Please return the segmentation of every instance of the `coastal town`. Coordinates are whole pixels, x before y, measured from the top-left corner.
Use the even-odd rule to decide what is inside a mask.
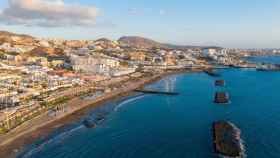
[[[10,138],[20,133],[29,132],[33,127],[27,122],[37,120],[37,126],[39,127],[63,117],[83,108],[110,98],[127,93],[159,78],[167,73],[182,71],[204,71],[211,75],[212,70],[218,68],[228,68],[232,67],[241,68],[251,68],[263,70],[267,68],[278,70],[279,65],[259,65],[255,63],[248,62],[246,58],[251,56],[266,55],[276,55],[280,54],[280,50],[274,49],[267,50],[253,49],[241,49],[223,48],[215,46],[178,46],[163,44],[147,39],[139,37],[123,37],[116,41],[103,38],[96,40],[79,40],[45,39],[37,38],[27,35],[22,35],[2,31],[0,34],[0,94],[0,138]],[[6,143],[13,140],[7,139],[1,143]]]
[[[22,35],[6,32],[0,32],[0,84],[1,88],[0,93],[0,134],[4,134],[17,127],[25,122],[45,113],[57,113],[57,111],[67,109],[67,102],[72,99],[87,95],[93,95],[97,98],[109,93],[113,93],[123,87],[125,83],[131,82],[148,76],[150,77],[160,75],[168,71],[188,70],[201,71],[219,67],[258,68],[256,64],[247,62],[244,58],[251,56],[266,54],[276,55],[280,54],[280,50],[253,50],[231,49],[216,47],[179,47],[163,45],[154,41],[138,37],[124,37],[117,41],[112,41],[108,39],[88,40],[71,40],[49,39],[41,39],[26,35]]]
[[[159,1],[137,0],[112,1],[96,0],[0,0],[0,158],[280,158],[279,131],[280,112],[278,87],[280,79],[280,23],[277,19],[280,15],[280,1],[274,0],[236,0],[232,1],[186,0]]]

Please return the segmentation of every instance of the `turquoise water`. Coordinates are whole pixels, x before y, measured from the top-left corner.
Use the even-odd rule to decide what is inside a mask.
[[[45,139],[36,141],[35,143],[27,147],[27,150],[18,157],[37,158],[151,158],[214,158],[218,156],[213,153],[211,124],[212,126],[213,121],[222,120],[227,120],[232,122],[240,128],[246,149],[247,158],[276,158],[280,157],[280,144],[279,140],[280,130],[280,95],[279,91],[280,83],[280,72],[258,72],[254,70],[228,69],[219,71],[226,84],[225,88],[218,88],[213,85],[216,78],[210,77],[203,73],[196,73],[173,75],[147,87],[162,90],[172,90],[180,93],[180,96],[142,95],[138,95],[128,97],[113,101],[100,108],[89,113],[89,116],[99,113],[107,113],[106,119],[94,129],[87,129],[82,124],[82,119],[58,130]],[[221,90],[229,92],[231,99],[231,103],[227,105],[217,105],[213,103],[214,92]]]

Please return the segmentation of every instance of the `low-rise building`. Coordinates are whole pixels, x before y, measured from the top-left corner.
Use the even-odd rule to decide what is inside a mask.
[[[165,65],[176,65],[177,64],[176,57],[172,54],[166,54],[164,57]]]
[[[146,56],[145,52],[142,52],[139,51],[135,52],[130,52],[129,55],[130,60],[137,61],[145,61],[146,60]]]
[[[85,56],[71,55],[70,60],[71,60],[71,64],[74,70],[78,72],[81,72],[94,73],[107,75],[110,74],[110,70],[113,69],[118,68],[120,65],[120,61],[117,59],[108,57],[100,56]]]

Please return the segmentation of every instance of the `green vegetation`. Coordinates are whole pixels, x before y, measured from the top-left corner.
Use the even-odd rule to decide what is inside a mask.
[[[0,59],[5,59],[5,53],[1,51],[0,52]]]
[[[50,102],[47,102],[45,101],[41,103],[41,107],[42,106],[46,108],[39,108],[32,110],[29,114],[24,116],[16,117],[12,120],[9,121],[9,129],[6,128],[4,124],[4,126],[0,126],[0,134],[2,134],[6,133],[10,130],[20,125],[25,122],[34,118],[40,115],[50,109],[52,109],[56,107],[60,104],[62,104],[70,100],[70,97],[62,97]]]
[[[16,52],[6,52],[5,54],[15,56],[20,54]]]
[[[129,63],[125,61],[121,61],[120,64],[120,65],[124,67],[128,67],[129,65]]]
[[[0,134],[4,134],[8,132],[8,130],[6,128],[2,127],[0,127]]]
[[[5,133],[6,133],[10,130],[22,124],[23,123],[36,117],[47,111],[55,108],[62,104],[63,104],[67,102],[72,98],[77,96],[81,96],[86,95],[91,92],[93,91],[91,90],[89,90],[85,92],[82,92],[76,95],[71,97],[72,96],[64,96],[56,99],[52,101],[44,101],[40,103],[41,107],[36,109],[33,109],[32,112],[30,110],[29,114],[25,114],[24,116],[16,117],[12,120],[9,121],[9,130],[4,124],[2,128],[2,126],[0,126],[0,134]]]
[[[49,108],[53,108],[57,105],[65,103],[70,100],[70,97],[60,97],[62,98],[58,98],[53,101],[49,102],[45,101],[41,102],[41,106],[43,106]]]

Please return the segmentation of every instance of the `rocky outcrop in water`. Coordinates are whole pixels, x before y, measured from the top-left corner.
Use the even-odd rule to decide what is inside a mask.
[[[214,77],[218,77],[221,75],[219,74],[214,70],[212,69],[208,69],[203,71],[210,76]]]
[[[214,146],[215,152],[222,155],[223,156],[229,157],[240,158],[244,157],[244,149],[241,138],[240,139],[241,132],[235,125],[229,122],[225,121],[219,121],[213,123]]]
[[[229,103],[229,94],[226,92],[216,92],[214,102],[218,104],[224,104]]]
[[[215,86],[221,86],[221,87],[225,86],[225,81],[223,80],[216,80],[215,82]]]

